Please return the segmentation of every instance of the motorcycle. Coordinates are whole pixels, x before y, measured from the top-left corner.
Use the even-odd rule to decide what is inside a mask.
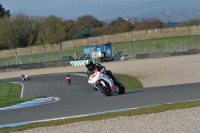
[[[71,82],[71,77],[66,76],[68,77],[66,77],[66,81],[69,85]]]
[[[30,77],[27,75],[22,74],[21,77],[21,79],[25,81],[30,80]]]
[[[109,96],[110,96],[116,93],[120,94],[124,94],[125,93],[125,89],[123,85],[121,84],[115,85],[113,81],[109,76],[104,73],[97,70],[94,70],[93,73],[90,74],[88,78],[88,83],[95,88],[101,91],[104,95]]]

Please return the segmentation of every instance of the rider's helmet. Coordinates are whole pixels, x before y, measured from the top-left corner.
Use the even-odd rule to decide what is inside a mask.
[[[69,73],[68,75],[67,73],[67,77],[70,77]]]
[[[85,67],[86,65],[87,69],[91,69],[90,70],[93,68],[94,64],[92,60],[86,60],[85,63]]]

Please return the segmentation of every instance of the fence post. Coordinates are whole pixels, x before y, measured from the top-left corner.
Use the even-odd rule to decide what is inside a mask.
[[[193,36],[191,34],[192,39],[193,49],[195,48],[194,43]]]
[[[179,36],[180,48],[180,50],[182,50],[182,46],[181,37]]]
[[[156,47],[156,43],[155,38],[153,38],[154,42],[154,52],[157,52]]]
[[[32,51],[30,51],[31,55],[30,61],[32,64]]]

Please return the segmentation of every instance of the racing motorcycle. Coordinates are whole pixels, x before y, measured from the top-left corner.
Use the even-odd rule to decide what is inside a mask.
[[[112,79],[107,75],[103,72],[97,71],[99,70],[94,70],[93,73],[90,74],[88,78],[88,83],[95,88],[101,91],[104,95],[109,96],[110,96],[117,93],[119,94],[123,94],[125,93],[125,89],[123,85],[121,84],[119,84],[115,85]]]
[[[71,77],[69,76],[66,77],[66,81],[69,85],[71,82]]]
[[[27,75],[22,74],[21,77],[21,79],[25,81],[30,80],[30,77]]]

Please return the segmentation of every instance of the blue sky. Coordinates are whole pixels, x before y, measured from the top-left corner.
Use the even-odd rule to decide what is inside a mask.
[[[127,9],[124,6],[133,4],[134,2],[149,1],[159,1],[157,0],[71,0],[73,1],[67,0],[18,0],[0,0],[0,2],[6,10],[10,10],[11,14],[20,12],[24,13],[28,15],[43,15],[41,16],[55,15],[60,17],[69,18],[75,19],[76,18],[83,15],[90,14],[94,16],[99,18],[109,16],[114,14],[120,14],[116,16],[115,17],[121,16],[119,15],[123,13],[122,9]]]
[[[166,21],[170,20],[174,21],[178,18],[179,20],[187,18],[192,17],[200,16],[200,0],[0,0],[0,4],[7,10],[10,10],[11,15],[19,13],[24,13],[30,16],[45,16],[54,15],[66,19],[76,19],[81,16],[86,15],[91,15],[95,17],[100,20],[113,19],[119,17],[127,18],[134,17],[138,18],[151,17],[163,17],[162,19]]]
[[[38,9],[45,8],[43,9],[52,8],[62,8],[66,6],[75,5],[81,5],[88,4],[86,5],[94,4],[98,5],[99,4],[114,4],[122,2],[129,2],[136,1],[134,2],[141,1],[146,1],[144,0],[71,0],[73,1],[67,0],[69,1],[65,0],[0,0],[0,2],[5,8],[9,8],[10,10],[23,9],[27,8],[28,9]],[[151,1],[155,1],[153,0],[148,0]]]

